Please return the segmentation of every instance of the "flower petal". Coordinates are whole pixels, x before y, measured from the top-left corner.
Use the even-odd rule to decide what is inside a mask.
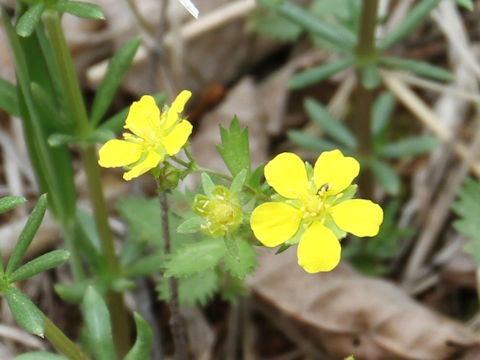
[[[354,199],[352,200],[345,201],[331,208],[330,213],[336,224],[343,230],[360,237],[367,236],[375,236],[378,232],[383,219],[383,211],[381,207],[369,200],[359,199]]]
[[[302,213],[298,210],[284,203],[267,202],[262,204],[255,208],[251,215],[250,222],[251,227],[255,235],[260,242],[266,246],[270,247],[274,247],[279,245],[293,237],[298,230],[302,217]]]
[[[306,272],[313,273],[324,271],[330,271],[338,265],[341,255],[341,248],[339,240],[335,236],[333,232],[319,222],[314,222],[305,232],[302,236],[297,249],[298,263]]]
[[[119,167],[128,165],[134,163],[139,160],[142,154],[142,147],[138,144],[132,142],[115,139],[107,141],[100,149],[99,152],[99,159],[98,164],[103,167]]]
[[[133,102],[129,111],[124,128],[128,129],[136,135],[142,138],[146,138],[150,139],[155,137],[155,135],[160,129],[160,111],[153,97],[148,95],[143,95],[139,101]]]
[[[151,169],[158,165],[158,163],[162,160],[162,156],[157,153],[153,151],[149,151],[145,159],[137,164],[129,171],[123,174],[124,180],[128,181],[145,173]]]
[[[192,127],[191,123],[186,120],[184,120],[174,127],[168,135],[164,138],[162,142],[166,150],[169,155],[173,155],[179,152],[182,147],[186,142],[188,138],[192,131]]]
[[[178,120],[179,116],[179,115],[184,109],[186,102],[188,101],[192,94],[191,92],[187,90],[183,90],[176,98],[173,102],[171,106],[168,111],[167,119],[166,128],[167,129],[174,125],[177,120]]]
[[[356,176],[358,175],[360,168],[358,161],[351,157],[345,157],[340,150],[333,150],[331,151],[327,151],[322,153],[317,160],[314,167],[314,181],[318,189],[323,185],[328,184],[328,188],[327,193],[330,195],[334,195],[342,191],[348,187]]]
[[[266,164],[264,172],[267,183],[274,188],[277,193],[286,198],[293,199],[298,199],[304,196],[308,195],[309,186],[305,164],[296,154],[285,152],[278,155]]]

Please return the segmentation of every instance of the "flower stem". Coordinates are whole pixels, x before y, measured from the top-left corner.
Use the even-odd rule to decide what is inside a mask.
[[[377,18],[378,4],[378,0],[370,0],[366,1],[362,1],[362,6],[360,24],[356,51],[357,77],[357,83],[355,92],[354,111],[354,125],[358,139],[358,153],[359,157],[365,164],[364,171],[360,173],[359,180],[359,185],[364,197],[371,198],[373,194],[373,175],[368,163],[373,151],[373,145],[371,133],[371,124],[372,108],[374,96],[374,89],[367,89],[362,83],[362,68],[375,65],[376,52],[375,47],[375,33]]]
[[[186,360],[189,358],[187,352],[186,332],[185,331],[183,319],[180,313],[179,307],[178,286],[178,280],[173,277],[169,277],[169,287],[170,299],[169,303],[170,313],[170,327],[173,339],[175,351],[174,356],[174,360]],[[163,234],[164,253],[166,255],[171,253],[171,243],[168,219],[168,210],[167,191],[161,191],[158,193],[161,210],[162,236]],[[157,185],[160,186],[160,185],[157,180]]]
[[[76,128],[76,135],[82,139],[86,139],[92,131],[88,118],[86,109],[71,56],[66,42],[58,13],[48,9],[42,17],[49,36],[57,66],[59,70],[62,89],[65,95],[66,105],[65,113],[74,121]],[[120,268],[114,248],[113,237],[108,221],[108,214],[102,187],[100,170],[97,161],[94,145],[85,145],[80,148],[80,154],[86,173],[90,197],[94,211],[94,216],[101,243],[103,255],[105,259],[109,278],[114,278],[120,276]],[[128,322],[128,315],[123,303],[122,294],[111,291],[107,291],[106,300],[112,317],[113,327],[113,335],[119,356],[125,356],[130,346],[130,342]]]
[[[72,360],[86,360],[88,359],[78,347],[57,327],[47,316],[43,314],[44,322],[44,326],[45,336],[55,347],[58,350]]]

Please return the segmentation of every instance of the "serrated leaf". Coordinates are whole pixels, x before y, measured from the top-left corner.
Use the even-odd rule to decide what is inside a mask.
[[[149,359],[151,350],[153,345],[153,333],[149,325],[138,313],[134,313],[134,318],[136,326],[137,334],[136,340],[132,348],[127,354],[123,360],[130,360]]]
[[[20,18],[16,27],[17,34],[23,37],[27,37],[31,35],[39,21],[42,14],[45,9],[45,5],[41,3],[37,3],[27,10]]]
[[[310,98],[307,98],[304,103],[305,108],[310,119],[320,126],[325,132],[327,134],[342,145],[350,149],[356,148],[356,139],[349,129],[339,120],[329,113],[327,109],[320,103]]]
[[[439,143],[439,141],[436,137],[425,135],[423,136],[416,136],[405,138],[396,142],[386,144],[381,148],[379,152],[380,156],[387,158],[400,158],[402,157],[419,155],[427,153],[434,149]]]
[[[214,268],[191,276],[178,279],[179,287],[179,301],[182,306],[193,306],[197,304],[205,305],[209,299],[213,297],[218,288],[218,276]],[[168,278],[160,278],[157,287],[157,291],[161,299],[169,301]]]
[[[383,57],[379,59],[379,63],[386,66],[399,69],[405,70],[427,77],[440,81],[449,82],[453,81],[455,77],[453,73],[442,68],[430,64],[426,62],[409,59],[390,57]]]
[[[227,234],[224,238],[223,238],[225,246],[227,250],[227,254],[238,261],[240,261],[239,256],[239,250],[237,242],[235,238]]]
[[[235,176],[245,168],[250,169],[250,157],[248,136],[248,132],[247,128],[241,129],[238,119],[234,117],[228,130],[226,128],[220,127],[220,132],[222,143],[222,145],[217,145],[217,149],[232,175]]]
[[[136,37],[131,40],[119,50],[115,54],[110,61],[107,70],[97,91],[94,98],[90,117],[90,120],[95,127],[102,118],[110,105],[113,98],[126,72],[130,66],[134,56],[141,42],[141,37]]]
[[[372,114],[372,133],[377,136],[385,129],[392,115],[393,110],[395,105],[395,99],[393,95],[388,92],[384,92],[376,98],[373,105]]]
[[[423,0],[418,2],[409,12],[402,22],[401,22],[382,39],[378,43],[378,47],[379,51],[383,51],[391,47],[402,40],[405,37],[425,19],[428,15],[438,4],[442,0]]]
[[[27,331],[32,334],[42,337],[44,336],[44,322],[43,315],[41,312],[29,298],[11,284],[4,293],[9,307],[17,322]]]
[[[347,58],[340,60],[336,60],[333,62],[327,64],[323,64],[300,72],[294,75],[289,81],[287,85],[289,89],[300,89],[310,85],[313,85],[318,83],[329,78],[335,74],[339,72],[344,70],[349,67],[353,64],[353,58]]]
[[[92,3],[80,1],[72,1],[59,1],[52,5],[53,8],[62,12],[66,12],[74,15],[78,17],[83,18],[97,20],[101,20],[105,19],[103,11],[99,6]]]
[[[230,191],[233,193],[236,193],[241,191],[246,180],[247,179],[248,171],[247,169],[244,169],[238,173],[233,180],[230,187]]]
[[[16,207],[26,202],[26,200],[24,197],[14,196],[5,196],[7,197],[0,198],[0,214],[15,208]]]
[[[200,217],[191,217],[186,220],[177,227],[176,231],[179,233],[187,234],[194,233],[200,231],[201,227],[201,225],[205,223],[205,219]]]
[[[232,275],[242,279],[247,275],[252,273],[257,264],[256,258],[257,254],[250,243],[246,240],[242,240],[237,242],[238,254],[235,258],[230,252],[225,257],[225,267]]]
[[[82,304],[82,311],[87,329],[90,349],[97,360],[110,360],[116,358],[112,335],[111,321],[108,309],[100,294],[91,285],[86,292]]]
[[[223,242],[218,239],[208,239],[198,242],[189,244],[184,246],[173,253],[166,264],[167,269],[164,275],[177,277],[188,276],[213,268],[225,254],[227,250]]]
[[[8,262],[6,270],[6,275],[11,274],[15,270],[22,259],[38,229],[43,219],[47,206],[47,198],[45,194],[39,197],[39,199],[34,209],[30,215],[21,233],[17,242]]]
[[[13,360],[68,360],[68,358],[61,355],[56,354],[47,352],[39,351],[33,351],[35,352],[30,352],[19,355],[13,358]]]
[[[375,177],[378,182],[384,189],[388,194],[395,196],[399,194],[401,182],[399,177],[393,169],[385,163],[375,159],[372,163],[372,170]]]
[[[15,282],[22,281],[35,275],[55,267],[63,263],[68,259],[70,255],[68,251],[64,250],[55,250],[40,256],[34,259],[23,265],[13,272],[9,277],[9,282]]]
[[[340,149],[344,153],[346,152],[340,148],[342,147],[335,143],[317,137],[299,130],[289,130],[287,133],[288,138],[296,144],[306,149],[314,151],[319,153],[336,149]]]
[[[17,95],[17,90],[16,86],[7,81],[3,79],[0,79],[0,108],[4,110],[11,115],[19,117],[20,113]]]

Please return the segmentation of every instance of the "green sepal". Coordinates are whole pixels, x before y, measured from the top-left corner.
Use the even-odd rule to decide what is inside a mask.
[[[7,197],[0,198],[0,214],[15,208],[16,207],[26,202],[26,200],[24,197],[14,196],[5,196]]]
[[[19,355],[14,357],[13,360],[68,360],[68,358],[61,355],[56,354],[47,352],[40,351],[36,351],[34,352],[30,352]]]
[[[340,193],[343,195],[336,200],[335,199],[334,205],[337,205],[345,201],[352,199],[356,193],[358,188],[358,186],[357,184],[353,184],[349,186],[348,187]]]
[[[227,253],[224,259],[225,263],[225,268],[234,276],[243,279],[247,275],[252,273],[254,269],[257,264],[256,258],[257,254],[253,248],[253,246],[247,241],[242,239],[235,244],[238,250],[238,256],[232,256],[231,252]]]
[[[190,218],[189,218],[179,225],[176,230],[178,233],[187,234],[195,233],[201,230],[201,224],[205,224],[206,220],[204,218],[195,216]]]
[[[47,206],[47,199],[46,194],[40,195],[40,197],[34,209],[30,215],[21,233],[9,260],[6,270],[6,274],[9,275],[17,268],[37,231],[43,219]]]
[[[230,126],[228,130],[224,127],[220,127],[220,132],[222,143],[222,145],[217,145],[216,147],[222,158],[233,176],[235,176],[244,169],[250,169],[250,158],[248,134],[248,128],[241,129],[237,117],[234,117],[231,122]]]
[[[442,0],[423,0],[418,2],[416,6],[414,6],[403,20],[399,24],[382,39],[378,43],[378,47],[379,52],[383,52],[402,40],[404,38],[411,33],[411,31],[419,25],[438,4]]]
[[[339,120],[328,112],[328,111],[323,105],[311,98],[307,98],[304,103],[304,106],[311,120],[312,120],[317,124],[331,137],[342,145],[350,149],[355,149],[357,144],[357,140],[350,130]]]
[[[82,311],[87,330],[89,347],[96,360],[110,360],[116,358],[114,345],[113,341],[110,315],[106,305],[100,294],[96,291],[94,287],[90,286],[86,291],[82,304]]]
[[[68,259],[70,255],[68,251],[64,250],[54,250],[40,256],[21,266],[16,270],[8,277],[10,282],[15,282],[22,281],[42,272],[48,270],[57,266],[63,263]]]
[[[336,238],[340,240],[344,238],[346,238],[345,237],[347,233],[339,228],[335,223],[333,219],[329,216],[327,216],[325,221],[324,226],[331,230],[334,234]]]
[[[346,59],[337,60],[327,64],[323,64],[300,72],[294,75],[289,81],[287,87],[292,90],[301,89],[310,85],[316,84],[331,77],[337,73],[346,69],[353,64],[353,58],[344,58]]]
[[[115,54],[110,61],[105,75],[95,95],[93,102],[90,118],[90,120],[94,127],[97,125],[105,114],[110,105],[115,94],[124,76],[131,64],[134,56],[141,42],[141,37],[136,37],[131,40],[119,50]]]
[[[248,169],[245,168],[238,173],[233,180],[230,187],[230,191],[233,193],[237,193],[241,191],[246,180],[248,175]]]
[[[227,250],[223,242],[218,239],[209,239],[185,245],[170,255],[166,265],[165,275],[179,277],[188,276],[205,271],[216,266],[220,259],[226,254]],[[195,258],[195,262],[191,260]]]
[[[17,90],[16,86],[6,80],[0,78],[0,108],[4,110],[11,115],[19,117],[20,113],[17,95]]]
[[[5,292],[5,296],[9,307],[16,320],[20,326],[30,333],[44,338],[44,321],[42,313],[31,300],[14,286],[10,285]]]
[[[393,169],[384,162],[379,160],[374,160],[371,165],[372,170],[373,174],[378,182],[384,189],[388,194],[394,196],[398,195],[400,190],[401,182],[399,177]]]
[[[59,1],[51,5],[51,7],[61,12],[66,12],[76,16],[82,18],[97,20],[101,20],[106,19],[102,9],[99,6],[92,3],[80,1],[68,1]]]
[[[382,147],[379,152],[380,156],[387,158],[402,158],[402,157],[419,155],[427,153],[434,149],[439,143],[439,141],[436,137],[425,135],[421,136],[416,136],[405,138],[396,142],[387,144]]]
[[[275,253],[275,255],[282,253],[287,250],[292,246],[292,244],[284,243],[282,244],[281,244]]]
[[[201,176],[201,180],[202,188],[204,192],[207,197],[212,197],[212,193],[211,190],[215,185],[210,177],[207,173],[202,173]]]
[[[46,7],[43,3],[37,3],[27,10],[20,18],[16,26],[16,32],[19,36],[26,37],[30,36],[32,34],[40,19],[42,14]]]
[[[388,92],[384,92],[376,98],[373,105],[372,114],[372,134],[377,137],[386,127],[392,115],[395,104],[395,99],[393,95]]]
[[[430,64],[426,62],[409,59],[400,58],[392,57],[382,57],[378,60],[380,64],[390,67],[408,71],[430,78],[440,81],[449,82],[453,81],[455,78],[454,74],[440,67],[435,66]]]
[[[144,320],[142,316],[135,312],[134,317],[137,333],[136,340],[133,346],[127,354],[123,360],[128,360],[149,359],[154,340],[153,333],[148,323]]]
[[[302,131],[293,129],[286,132],[289,139],[297,145],[309,150],[320,153],[326,151],[334,150],[335,149],[340,149],[345,155],[345,152],[340,145],[330,141],[322,139],[318,137]]]

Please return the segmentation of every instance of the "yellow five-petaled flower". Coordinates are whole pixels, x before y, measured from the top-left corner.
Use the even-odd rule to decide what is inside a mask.
[[[181,118],[180,114],[191,95],[191,91],[183,90],[173,102],[170,108],[166,107],[161,112],[152,96],[145,95],[138,101],[131,105],[124,128],[132,131],[123,134],[124,141],[116,139],[107,141],[99,151],[99,165],[103,167],[127,167],[128,171],[122,176],[126,180],[130,180],[141,175],[154,168],[168,156],[177,154],[185,144],[192,131],[192,125],[186,120]]]
[[[266,181],[284,200],[277,202],[266,202],[255,208],[251,216],[251,227],[256,237],[265,245],[271,247],[277,246],[290,240],[291,244],[299,239],[297,252],[298,263],[309,273],[332,270],[340,261],[341,246],[337,237],[332,229],[342,230],[358,236],[372,236],[376,235],[383,220],[383,211],[380,206],[369,200],[359,199],[345,199],[344,192],[359,173],[360,165],[353,157],[346,157],[338,150],[321,153],[314,166],[313,173],[309,176],[304,162],[294,153],[282,153],[278,155],[266,165],[264,170]]]

